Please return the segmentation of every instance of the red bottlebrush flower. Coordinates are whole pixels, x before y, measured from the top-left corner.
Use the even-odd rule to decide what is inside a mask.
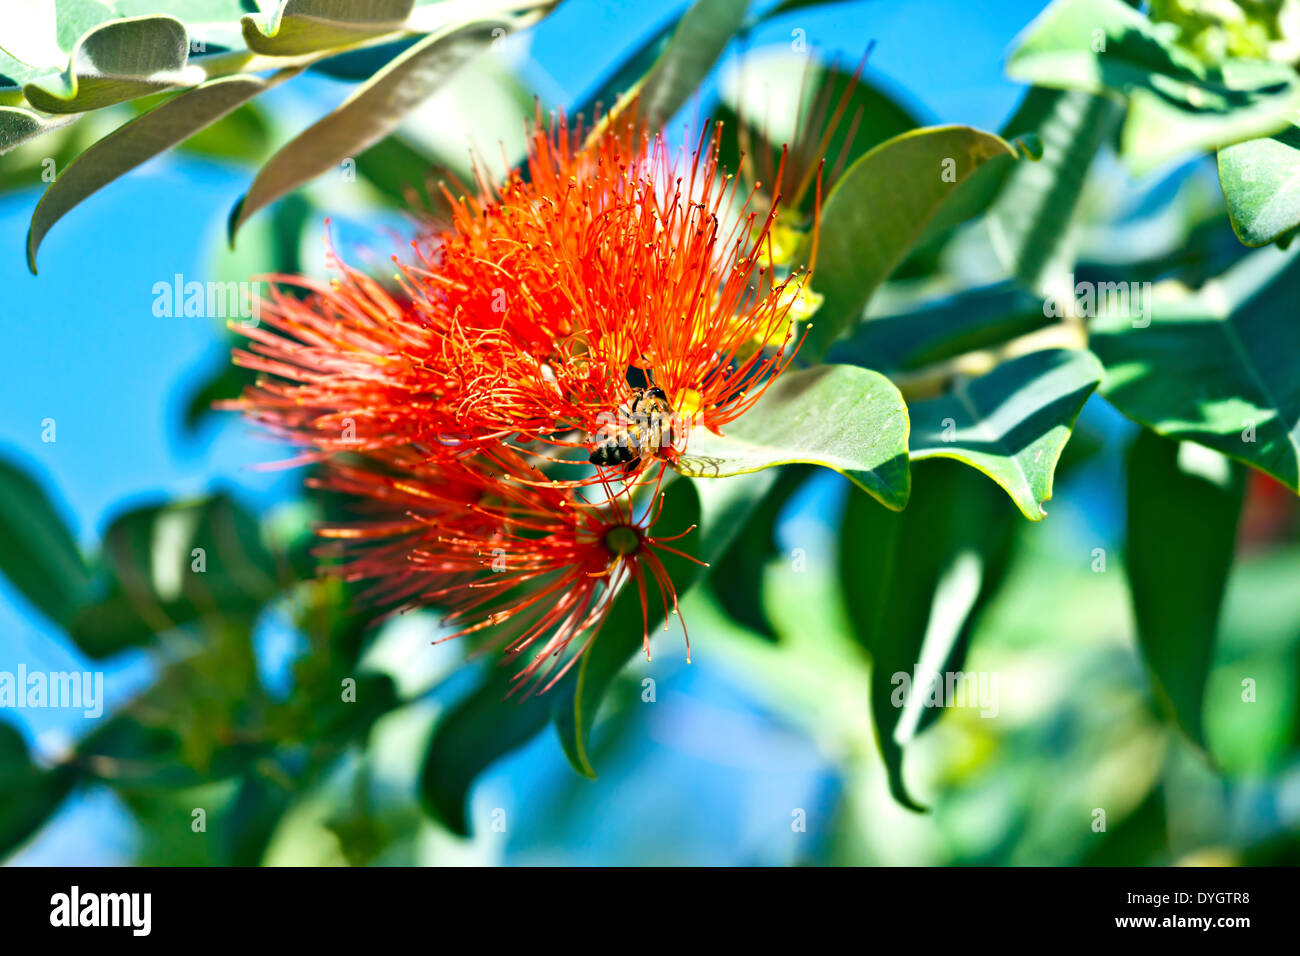
[[[622,135],[606,134],[588,149],[562,119],[552,130],[535,129],[525,178],[516,174],[497,192],[481,181],[481,196],[454,200],[451,228],[415,243],[417,263],[399,266],[400,292],[391,292],[340,263],[333,284],[272,277],[310,292],[304,301],[276,291],[262,309],[266,328],[238,329],[252,341],[235,361],[268,374],[236,406],[274,431],[319,453],[419,446],[473,449],[504,441],[522,444],[538,438],[557,446],[591,446],[610,415],[639,397],[628,381],[629,369],[640,369],[676,417],[678,438],[696,423],[717,431],[748,408],[792,357],[790,282],[802,283],[802,274],[778,281],[761,264],[776,206],[760,218],[717,167],[717,134],[685,160],[631,127]],[[677,448],[649,449],[671,460]]]
[[[432,604],[445,610],[444,622],[457,629],[443,641],[493,628],[493,644],[502,646],[507,659],[527,658],[516,678],[516,690],[532,683],[526,694],[553,687],[596,636],[613,599],[625,584],[635,582],[643,614],[643,643],[648,657],[650,607],[646,577],[660,590],[665,619],[677,610],[677,594],[657,552],[681,553],[667,544],[692,530],[688,528],[669,538],[651,535],[662,501],[657,485],[647,502],[634,508],[627,490],[600,504],[586,500],[579,489],[545,483],[541,472],[513,452],[503,451],[493,460],[450,459],[432,463],[410,452],[398,452],[359,466],[329,462],[317,484],[369,505],[377,513],[369,520],[318,528],[321,536],[344,543],[345,561],[335,570],[346,579],[375,581],[368,597],[403,608]],[[503,466],[537,481],[519,484],[500,473]]]

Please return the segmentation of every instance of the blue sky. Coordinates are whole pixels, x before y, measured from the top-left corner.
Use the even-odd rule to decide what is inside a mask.
[[[88,200],[54,228],[41,250],[39,278],[27,274],[23,254],[27,223],[40,192],[32,190],[0,193],[0,315],[6,346],[0,354],[0,453],[27,466],[47,486],[73,530],[89,548],[115,512],[146,500],[197,494],[222,485],[257,509],[293,493],[292,474],[249,471],[244,464],[275,457],[275,451],[233,419],[192,437],[181,426],[189,383],[224,358],[217,329],[210,319],[153,317],[153,284],[176,275],[207,276],[230,207],[247,186],[250,171],[171,154],[146,164]],[[967,3],[955,0],[864,0],[805,10],[774,21],[753,33],[750,47],[789,43],[793,30],[803,30],[811,45],[853,61],[875,40],[869,72],[898,91],[928,120],[997,128],[1014,107],[1020,88],[1003,78],[1002,62],[1012,38],[1044,5],[1032,2]],[[568,1],[534,32],[525,78],[548,103],[573,103],[596,86],[619,51],[639,42],[684,3]],[[0,668],[70,669],[89,666],[63,636],[37,615],[0,578]],[[102,795],[74,807],[24,858],[31,862],[76,859],[103,862],[121,858],[125,824]],[[48,732],[78,734],[76,714],[46,710],[10,713],[31,741]],[[127,656],[107,674],[110,708],[149,675],[144,658]],[[294,100],[335,103],[348,89],[335,82],[306,76],[295,82]],[[56,442],[41,441],[44,420],[56,422]]]

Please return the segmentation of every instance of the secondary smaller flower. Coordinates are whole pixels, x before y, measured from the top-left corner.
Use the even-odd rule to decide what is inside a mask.
[[[332,570],[347,580],[375,582],[365,597],[398,610],[429,605],[444,612],[444,624],[455,630],[441,641],[484,632],[509,660],[522,662],[513,691],[543,692],[554,686],[596,637],[616,595],[625,587],[634,587],[641,606],[644,649],[649,656],[650,622],[661,610],[665,621],[677,613],[677,592],[661,557],[668,553],[694,560],[670,544],[693,530],[685,527],[669,537],[653,533],[663,507],[657,481],[651,494],[633,503],[630,490],[612,494],[603,502],[588,501],[580,489],[546,482],[544,473],[518,453],[500,448],[489,456],[430,460],[410,451],[390,452],[352,464],[331,461],[323,470],[317,485],[349,496],[369,517],[323,527],[317,533],[343,545],[343,560]],[[525,483],[506,476],[511,475],[534,479]]]

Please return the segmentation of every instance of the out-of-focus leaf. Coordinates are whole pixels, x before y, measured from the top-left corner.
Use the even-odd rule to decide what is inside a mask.
[[[73,53],[71,63],[57,84],[53,78],[25,84],[22,91],[32,106],[47,113],[75,113],[96,109],[179,86],[193,85],[202,77],[198,72],[187,71],[189,41],[186,29],[180,21],[171,16],[147,16],[106,21],[81,37]]]
[[[84,652],[98,659],[130,646],[150,643],[158,633],[207,617],[251,622],[265,602],[279,590],[277,558],[264,546],[257,523],[228,497],[221,495],[193,503],[164,505],[133,510],[115,520],[105,532],[101,558],[95,576],[92,599],[80,608],[68,626],[70,636]]]
[[[1219,612],[1234,552],[1234,544],[1244,485],[1244,470],[1217,453],[1198,446],[1166,440],[1145,429],[1138,436],[1128,458],[1127,536],[1125,562],[1135,613],[1138,641],[1161,699],[1175,720],[1198,743],[1205,744],[1202,717],[1206,681],[1213,656]]]
[[[783,374],[748,411],[726,427],[726,436],[717,436],[700,427],[694,430],[676,470],[694,477],[717,478],[748,473],[782,464],[807,463],[836,469],[891,509],[899,510],[906,504],[909,490],[908,449],[909,422],[906,407],[896,387],[882,375],[853,365],[819,366]]]
[[[217,121],[203,128],[180,143],[178,147],[181,151],[206,157],[252,164],[261,161],[269,150],[271,141],[270,119],[252,102],[240,106]]]
[[[90,575],[73,534],[62,521],[45,492],[35,480],[13,463],[0,460],[0,569],[20,593],[54,622],[66,623],[80,601],[84,599],[89,589]]]
[[[660,129],[693,95],[744,21],[748,0],[696,0],[679,21],[670,40],[643,78],[636,83],[620,103],[617,111],[611,110],[608,116],[611,120],[624,111],[634,109],[652,130]]]
[[[363,5],[351,0],[283,0],[272,15],[248,14],[241,21],[244,40],[249,49],[266,56],[294,56],[347,46],[393,32],[401,28],[410,15],[415,0],[371,0]]]
[[[783,508],[808,478],[811,469],[805,466],[789,466],[781,469],[772,488],[755,508],[753,517],[743,524],[735,539],[711,569],[706,580],[718,602],[734,621],[769,639],[775,639],[775,634],[762,605],[762,578],[765,567],[777,555],[776,527]]]
[[[1255,247],[1275,242],[1300,226],[1300,126],[1294,125],[1270,137],[1251,140],[1221,149],[1218,153],[1219,177],[1234,231],[1245,245]]]
[[[1014,512],[995,489],[966,469],[951,465],[927,464],[916,468],[914,497],[906,511],[893,514],[861,495],[849,496],[840,535],[840,564],[842,592],[856,638],[871,655],[871,709],[893,796],[911,810],[924,810],[908,792],[903,775],[904,747],[941,709],[931,704],[954,705],[947,697],[949,686],[968,692],[975,674],[949,685],[946,676],[961,673],[961,663],[980,612],[1000,585],[1012,549]]]
[[[257,175],[247,194],[235,205],[230,218],[229,233],[232,244],[238,228],[257,210],[318,175],[336,166],[342,159],[358,155],[392,131],[404,115],[490,43],[500,30],[510,28],[508,21],[479,21],[448,28],[430,35],[398,57],[354,92],[340,107],[302,132],[275,154]]]
[[[433,167],[431,159],[400,136],[394,133],[381,140],[357,157],[357,172],[397,206],[404,209],[411,208],[408,193],[413,190],[420,201],[428,202],[427,181]]]
[[[822,212],[820,247],[813,289],[825,297],[803,347],[814,355],[822,355],[832,342],[857,323],[873,291],[902,261],[944,203],[967,177],[991,158],[1015,154],[1009,144],[997,136],[968,127],[948,126],[919,129],[890,139],[861,157],[842,177],[826,199]]]
[[[297,69],[281,71],[268,79],[252,76],[235,76],[216,79],[180,94],[120,127],[90,147],[68,166],[48,188],[33,213],[28,235],[27,252],[29,270],[36,272],[36,253],[44,237],[55,222],[83,200],[110,182],[225,116],[275,84],[296,73]]]
[[[978,349],[986,348],[1044,327],[1057,320],[1045,314],[1043,301],[1008,281],[984,287],[969,289],[901,311],[874,315],[859,325],[852,335],[832,346],[827,359],[885,371],[911,370]]]
[[[468,797],[475,780],[492,763],[531,740],[548,724],[553,702],[550,695],[563,693],[566,685],[557,686],[550,694],[533,696],[521,701],[517,695],[508,699],[516,668],[506,664],[496,666],[483,684],[438,719],[421,769],[419,791],[422,804],[428,813],[453,832],[468,837],[473,829],[466,813]]]
[[[1121,0],[1057,0],[1027,28],[1006,69],[1013,78],[1043,86],[1096,93],[1113,92],[1130,96],[1130,111],[1124,127],[1122,151],[1137,172],[1144,172],[1179,155],[1270,134],[1285,127],[1287,113],[1300,106],[1300,77],[1287,65],[1261,60],[1227,60],[1217,67],[1208,67],[1166,37],[1145,16]]]
[[[1036,131],[1044,149],[1038,161],[1015,164],[987,216],[992,245],[1006,270],[1034,292],[1060,294],[1065,286],[1072,290],[1075,236],[1070,224],[1095,155],[1123,110],[1109,98],[1077,91],[1054,91],[1041,94],[1049,101]]]
[[[1105,397],[1125,415],[1167,437],[1196,441],[1274,476],[1293,490],[1300,490],[1300,323],[1296,323],[1295,304],[1300,293],[1300,247],[1283,253],[1271,248],[1253,252],[1222,276],[1195,291],[1158,284],[1143,309],[1112,310],[1095,322],[1090,345],[1106,367]]]
[[[770,186],[780,160],[782,145],[804,143],[810,148],[830,125],[824,153],[828,177],[839,166],[841,171],[882,142],[920,126],[918,116],[865,76],[853,82],[853,72],[832,64],[824,64],[798,53],[761,51],[744,55],[737,69],[729,72],[720,82],[724,104],[712,116],[723,122],[720,165],[735,171],[742,148],[741,121],[747,125],[749,144],[747,154],[758,179]],[[843,98],[846,103],[839,122],[831,126],[829,120]],[[753,154],[763,140],[772,145],[767,157]],[[783,191],[789,201],[788,193],[798,184],[787,182]],[[805,164],[815,169],[816,161]]]
[[[1004,489],[1028,519],[1038,521],[1047,515],[1041,505],[1051,497],[1054,469],[1081,408],[1102,379],[1102,368],[1096,357],[1086,350],[1051,349],[1030,353],[1003,364],[977,379],[957,383],[950,394],[910,406],[914,426],[911,445],[912,461],[938,457],[955,458],[985,473]]]
[[[43,771],[31,762],[22,735],[9,723],[0,723],[0,791],[5,797],[0,803],[0,859],[32,836],[58,808],[76,781],[75,771],[65,766]]]

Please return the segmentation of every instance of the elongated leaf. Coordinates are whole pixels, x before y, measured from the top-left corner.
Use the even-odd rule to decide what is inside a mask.
[[[1051,497],[1055,467],[1082,406],[1102,380],[1102,368],[1096,357],[1086,350],[1049,349],[1028,354],[1005,363],[973,381],[959,382],[947,396],[911,405],[910,412],[914,423],[911,456],[914,461],[938,457],[955,458],[985,473],[1007,492],[1026,517],[1037,522],[1047,515],[1041,505]]]
[[[241,20],[242,35],[248,48],[259,54],[274,56],[290,56],[343,47],[399,30],[410,15],[415,0],[372,0],[364,5],[348,0],[282,0],[273,15],[247,14]]]
[[[1036,91],[1044,97],[1043,116],[1036,130],[1044,149],[1039,161],[1015,164],[987,217],[993,247],[1006,270],[1030,289],[1040,294],[1059,293],[1073,273],[1075,234],[1070,225],[1094,157],[1123,111],[1109,98],[1076,91]]]
[[[1287,113],[1300,105],[1300,79],[1286,64],[1246,60],[1227,60],[1219,67],[1206,67],[1157,29],[1145,16],[1121,0],[1057,0],[1028,27],[1006,67],[1011,77],[1043,86],[1099,93],[1109,91],[1130,96],[1130,111],[1123,132],[1123,152],[1139,173],[1186,152],[1219,147],[1283,129]]]
[[[845,362],[884,371],[911,370],[978,349],[986,348],[1049,325],[1056,320],[1046,314],[1043,301],[1009,281],[970,289],[907,308],[876,314],[858,326],[851,336],[833,345],[827,357],[831,362]]]
[[[1177,286],[1159,284],[1141,311],[1115,309],[1096,321],[1090,344],[1106,367],[1105,395],[1122,413],[1167,437],[1196,441],[1268,473],[1292,489],[1300,492],[1300,323],[1296,323],[1295,304],[1300,293],[1300,265],[1295,248],[1286,254],[1271,248],[1252,253],[1218,279],[1193,292]]]
[[[968,127],[942,126],[916,130],[888,140],[861,157],[843,176],[824,203],[819,254],[813,288],[824,297],[804,347],[813,355],[822,355],[834,340],[857,323],[872,293],[903,259],[956,188],[982,164],[998,156],[1015,155],[1011,147],[1000,137]]]
[[[778,554],[776,530],[783,509],[806,482],[812,469],[807,466],[789,466],[781,469],[771,489],[755,508],[752,519],[743,523],[735,539],[711,569],[705,581],[721,606],[735,622],[769,639],[775,639],[776,635],[763,606],[763,577],[766,567]]]
[[[137,166],[183,141],[284,79],[299,72],[295,69],[282,71],[267,79],[254,76],[233,76],[214,80],[172,98],[132,121],[125,124],[94,144],[69,165],[47,189],[33,213],[27,244],[28,268],[36,274],[36,252],[52,225],[88,196]]]
[[[720,558],[776,481],[776,472],[772,471],[721,481],[672,479],[665,489],[663,511],[655,527],[655,535],[671,536],[694,524],[697,529],[671,545],[689,557],[664,553],[659,555],[680,599],[707,572],[690,557],[709,563]],[[578,667],[575,680],[555,690],[554,721],[566,754],[576,770],[590,777],[597,775],[591,762],[589,740],[597,713],[615,679],[633,656],[641,652],[643,636],[647,623],[651,634],[663,623],[662,601],[649,600],[649,620],[643,615],[637,590],[629,586],[616,599],[600,631]]]
[[[20,593],[54,622],[65,623],[87,594],[91,577],[73,534],[62,521],[48,497],[36,481],[15,464],[0,460],[0,569]]]
[[[669,41],[644,77],[628,91],[631,95],[622,100],[617,111],[610,110],[610,120],[634,106],[637,112],[653,131],[661,128],[690,98],[711,70],[733,36],[744,23],[748,0],[696,0],[679,21]]]
[[[878,373],[852,365],[820,366],[783,374],[751,409],[727,426],[725,436],[717,436],[701,428],[694,429],[677,470],[685,475],[713,478],[744,474],[784,464],[807,463],[836,469],[891,509],[900,510],[907,502],[909,483],[907,457],[909,425],[903,398],[890,381]]]
[[[79,40],[68,69],[59,84],[46,80],[26,84],[23,89],[25,97],[36,109],[49,113],[73,113],[96,109],[182,85],[192,85],[201,79],[201,73],[186,70],[190,41],[184,25],[172,16],[147,16],[108,21],[96,27]]]
[[[550,718],[552,702],[549,695],[534,696],[522,701],[506,697],[512,688],[513,666],[495,667],[482,685],[440,717],[436,725],[421,768],[419,791],[422,805],[429,814],[454,833],[468,837],[473,829],[466,809],[469,795],[478,776],[497,760],[531,740],[544,729]],[[564,686],[557,686],[551,693],[561,692]]]
[[[980,679],[974,674],[948,682],[947,675],[958,675],[978,615],[1000,585],[1011,550],[1014,512],[996,490],[969,471],[954,465],[926,464],[916,468],[914,500],[905,511],[893,514],[862,495],[849,496],[840,533],[840,569],[843,598],[857,639],[871,655],[871,709],[893,796],[904,807],[919,811],[925,809],[908,793],[903,774],[904,746],[948,705],[977,706],[977,700],[952,701],[946,694],[960,687],[967,695]]]
[[[1218,154],[1219,177],[1234,231],[1243,243],[1253,247],[1266,245],[1287,235],[1300,226],[1300,126],[1293,126],[1271,137],[1251,140],[1221,149]]]
[[[1244,486],[1244,470],[1217,453],[1192,444],[1166,440],[1144,429],[1135,441],[1128,458],[1127,540],[1125,562],[1132,597],[1139,643],[1164,706],[1193,740],[1204,745],[1202,714],[1206,682],[1213,656],[1219,612],[1231,563]]]
[[[25,142],[75,120],[77,116],[48,116],[18,107],[0,106],[0,155]]]
[[[493,40],[494,32],[511,27],[506,21],[479,21],[449,28],[430,35],[390,63],[353,93],[341,106],[290,141],[260,171],[249,190],[232,210],[229,233],[232,244],[238,228],[256,211],[305,182],[338,165],[341,160],[359,154],[395,129],[402,117]]]

